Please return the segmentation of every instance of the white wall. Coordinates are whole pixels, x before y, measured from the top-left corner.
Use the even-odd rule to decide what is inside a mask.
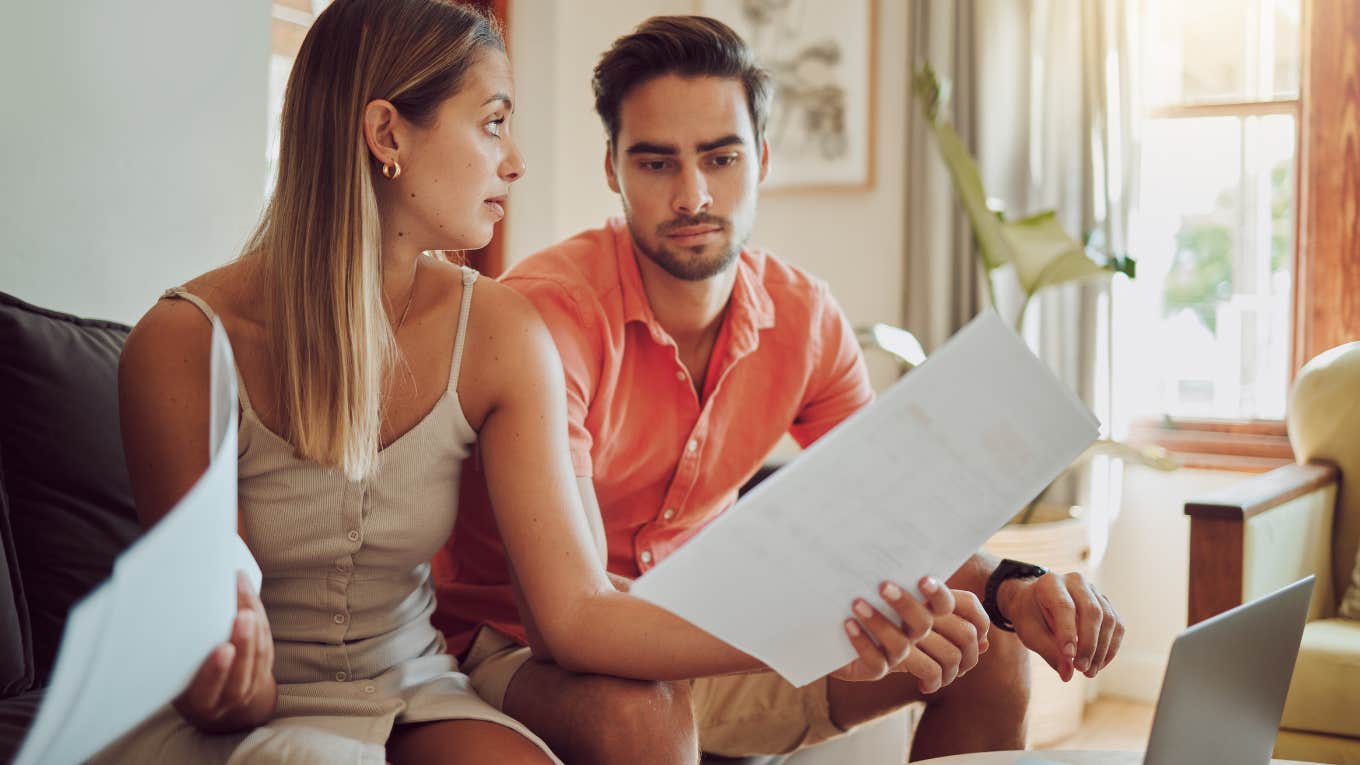
[[[1174,638],[1186,627],[1188,602],[1189,520],[1182,512],[1186,500],[1201,499],[1220,488],[1251,478],[1245,473],[1184,469],[1169,474],[1133,465],[1124,469],[1121,512],[1111,531],[1110,543],[1099,577],[1101,590],[1110,597],[1126,626],[1126,635],[1118,657],[1098,678],[1100,694],[1155,702]]]
[[[526,178],[515,185],[507,231],[508,260],[512,263],[543,247],[583,229],[597,226],[620,209],[617,197],[607,189],[603,171],[605,133],[594,111],[589,76],[599,56],[617,38],[651,15],[694,12],[694,3],[684,0],[515,0],[512,4],[512,57],[516,73],[517,109],[514,127],[529,167]],[[902,321],[904,167],[903,140],[907,105],[908,69],[904,42],[907,38],[908,5],[894,0],[878,2],[876,50],[874,184],[872,190],[822,193],[763,192],[752,244],[763,247],[827,280],[853,323]]]
[[[268,0],[185,3],[181,0],[124,0],[118,3],[8,2],[0,32],[0,72],[4,72],[4,118],[0,122],[0,162],[6,181],[0,189],[0,289],[35,304],[89,316],[135,322],[162,290],[234,257],[260,212],[264,188],[270,9]]]

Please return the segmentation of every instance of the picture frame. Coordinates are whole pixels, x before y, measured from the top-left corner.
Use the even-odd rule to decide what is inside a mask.
[[[766,135],[771,147],[771,167],[763,188],[770,191],[863,191],[873,187],[874,133],[874,58],[875,0],[844,0],[834,3],[823,0],[696,0],[695,13],[719,19],[734,29],[754,49],[758,61],[773,77],[774,93]]]

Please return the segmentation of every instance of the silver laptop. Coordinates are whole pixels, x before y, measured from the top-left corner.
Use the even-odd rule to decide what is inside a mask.
[[[1315,577],[1310,576],[1276,592],[1230,610],[1188,628],[1174,641],[1158,702],[1144,765],[1267,765],[1271,756],[1311,599]]]

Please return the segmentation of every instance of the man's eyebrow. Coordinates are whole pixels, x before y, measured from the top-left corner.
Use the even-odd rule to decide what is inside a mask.
[[[628,147],[626,153],[630,155],[641,154],[675,155],[679,153],[676,145],[666,144],[659,144],[648,142],[638,142]],[[717,139],[697,144],[696,149],[700,154],[733,145],[741,145],[745,142],[741,137],[735,134],[730,134]]]
[[[631,155],[644,154],[675,155],[679,153],[677,147],[673,145],[652,143],[648,142],[639,142],[631,145],[626,149],[626,154]]]
[[[739,136],[735,134],[731,134],[712,141],[702,143],[697,145],[697,150],[702,153],[733,145],[740,145],[744,143],[743,139]]]
[[[507,110],[514,112],[513,111],[513,103],[508,94],[502,93],[496,93],[485,101],[483,102],[482,106],[485,106],[494,102],[499,101],[503,102]]]

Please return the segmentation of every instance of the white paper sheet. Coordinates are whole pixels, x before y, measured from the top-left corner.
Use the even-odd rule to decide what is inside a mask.
[[[800,687],[850,662],[856,655],[842,627],[854,598],[864,597],[892,614],[877,596],[878,583],[890,579],[911,588],[928,573],[944,580],[1016,512],[1033,498],[1098,436],[1098,421],[993,313],[987,312],[969,324],[929,359],[762,484],[700,534],[634,583],[631,593],[654,602],[766,663],[792,684]]]
[[[227,639],[236,611],[236,569],[245,569],[258,590],[260,569],[237,534],[237,396],[234,365],[226,333],[214,319],[211,372],[210,445],[214,445],[208,469],[170,513],[118,558],[111,577],[74,608],[64,633],[51,683],[16,763],[80,763],[122,735],[180,693],[212,649]]]

